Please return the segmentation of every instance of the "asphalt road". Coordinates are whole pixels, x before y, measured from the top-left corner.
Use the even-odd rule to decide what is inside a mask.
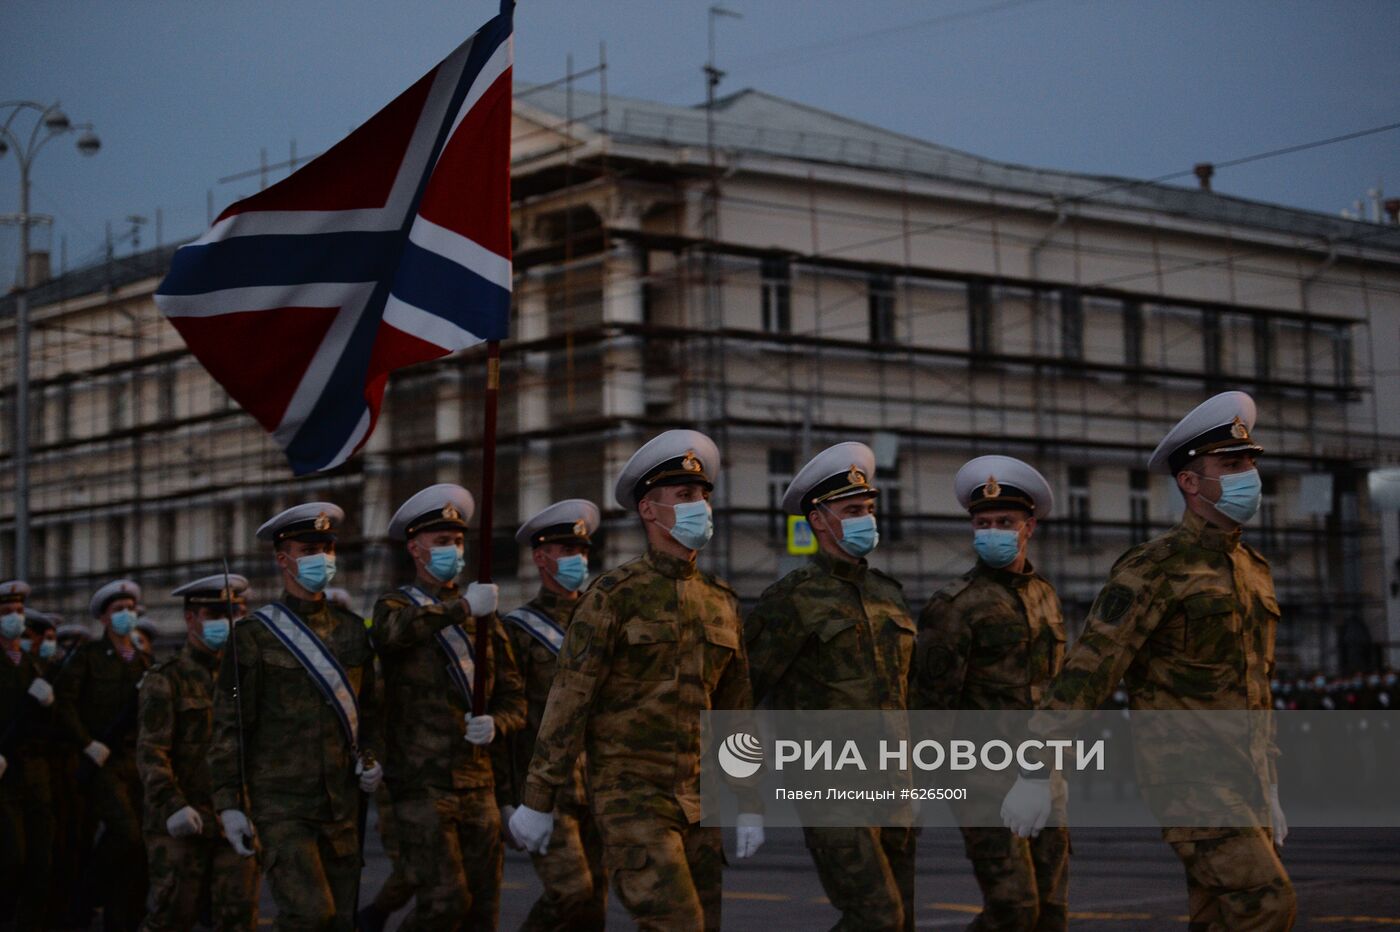
[[[1184,876],[1176,857],[1152,830],[1084,830],[1074,833],[1070,901],[1073,928],[1148,932],[1185,929],[1186,902]],[[1374,831],[1299,829],[1289,837],[1283,856],[1299,893],[1299,929],[1358,930],[1400,930],[1400,829]],[[725,875],[724,928],[736,930],[822,930],[834,924],[837,915],[825,900],[798,830],[774,829],[756,859],[734,863]],[[955,831],[929,828],[920,839],[916,896],[918,929],[958,929],[968,924],[981,899]],[[500,929],[516,930],[540,889],[527,857],[508,851],[505,867]],[[372,837],[364,886],[366,902],[388,874],[388,862]],[[634,928],[616,902],[610,903],[610,929]],[[264,923],[272,914],[272,904],[264,889]],[[388,928],[395,929],[407,911],[396,916]]]

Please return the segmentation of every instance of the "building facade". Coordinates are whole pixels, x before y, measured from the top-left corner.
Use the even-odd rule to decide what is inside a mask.
[[[1265,501],[1247,535],[1272,561],[1282,605],[1279,662],[1290,669],[1359,669],[1400,657],[1400,516],[1371,509],[1367,473],[1400,461],[1400,229],[1242,200],[1205,190],[1023,168],[986,160],[749,90],[696,109],[545,87],[518,90],[513,149],[516,296],[512,338],[503,345],[495,561],[506,601],[529,595],[533,568],[511,539],[517,522],[557,498],[590,497],[605,509],[594,565],[619,562],[643,546],[639,527],[611,498],[612,481],[635,446],[665,427],[692,425],[713,434],[725,459],[716,499],[717,534],[701,559],[749,600],[801,558],[789,555],[780,492],[810,454],[841,439],[863,439],[878,452],[882,543],[872,561],[899,577],[913,606],[971,563],[970,532],[950,487],[957,466],[977,453],[1004,452],[1034,462],[1052,483],[1058,504],[1033,543],[1033,561],[1057,586],[1075,629],[1118,554],[1175,523],[1182,506],[1170,478],[1145,473],[1146,455],[1181,414],[1217,390],[1245,389],[1259,401]],[[407,568],[400,545],[383,539],[390,514],[409,493],[436,480],[479,487],[483,354],[470,350],[393,376],[378,429],[361,456],[325,475],[294,480],[268,437],[204,372],[151,301],[170,254],[159,250],[67,275],[33,291],[32,568],[37,604],[77,615],[94,586],[120,573],[143,581],[152,615],[175,618],[168,588],[227,559],[271,596],[273,564],[252,533],[277,508],[318,497],[341,503],[351,517],[339,565],[362,608]],[[12,302],[0,309],[0,364],[13,357]],[[13,523],[0,525],[0,575],[13,563]],[[0,476],[0,522],[12,515],[14,493]],[[12,424],[13,384],[4,385],[4,424]],[[246,346],[248,366],[266,365],[258,346]]]

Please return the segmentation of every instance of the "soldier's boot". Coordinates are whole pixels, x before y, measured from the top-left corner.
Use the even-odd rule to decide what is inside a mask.
[[[383,932],[391,915],[376,905],[372,903],[358,911],[357,918],[357,929],[361,932]]]

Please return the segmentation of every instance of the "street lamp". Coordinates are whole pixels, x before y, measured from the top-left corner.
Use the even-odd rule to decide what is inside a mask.
[[[22,579],[27,575],[29,552],[29,345],[28,290],[30,286],[29,259],[29,227],[35,220],[30,213],[30,165],[41,148],[55,137],[81,131],[75,145],[83,156],[95,155],[102,145],[90,123],[73,124],[57,103],[46,105],[30,101],[0,101],[0,114],[9,111],[0,127],[0,159],[13,150],[19,165],[20,181],[20,209],[18,214],[3,219],[12,220],[19,226],[20,262],[16,287],[16,397],[14,453],[14,476],[15,577]],[[22,116],[37,114],[26,140],[16,121]]]

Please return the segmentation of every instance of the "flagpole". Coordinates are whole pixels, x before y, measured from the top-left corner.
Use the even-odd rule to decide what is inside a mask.
[[[482,488],[480,504],[478,559],[478,582],[489,584],[492,580],[493,513],[496,455],[497,411],[500,377],[500,343],[494,340],[487,343],[487,376],[485,389],[482,448]],[[477,715],[485,714],[485,682],[492,624],[486,619],[479,619],[475,636],[475,651],[477,675],[473,677],[472,714]]]

